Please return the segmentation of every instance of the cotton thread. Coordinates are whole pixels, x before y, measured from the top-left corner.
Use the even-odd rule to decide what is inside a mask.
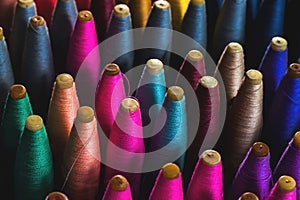
[[[30,200],[37,200],[44,199],[54,188],[53,168],[52,155],[48,138],[46,130],[44,126],[43,121],[41,117],[37,115],[32,115],[27,118],[25,128],[19,145],[17,150],[16,157],[15,172],[14,179],[15,185],[14,189],[15,195],[15,199]]]
[[[48,112],[47,125],[46,127],[48,132],[51,149],[53,156],[54,168],[55,182],[57,189],[60,185],[62,180],[60,180],[61,174],[61,167],[63,155],[74,121],[75,120],[77,111],[79,107],[79,103],[78,98],[76,92],[76,88],[75,83],[71,75],[67,74],[61,74],[56,77],[56,81],[54,83],[53,89]]]
[[[69,49],[69,43],[76,21],[77,16],[78,14],[75,2],[74,0],[58,0],[53,14],[52,25],[50,33],[53,56],[55,68],[56,75],[60,74],[65,72],[66,68],[68,51]]]
[[[218,200],[223,200],[223,192],[222,163],[220,154],[216,151],[212,150],[205,150],[201,155],[194,170],[193,175],[189,183],[186,195],[186,199],[197,200],[197,199]]]
[[[187,0],[170,0],[169,2],[171,6],[171,7],[172,25],[174,29],[174,30],[179,31],[181,30],[181,27],[182,21],[186,13],[189,3],[189,1]]]
[[[21,75],[22,83],[26,88],[29,95],[34,113],[39,114],[46,122],[47,118],[47,115],[53,84],[55,77],[51,47],[48,29],[46,25],[46,22],[43,17],[39,16],[35,16],[30,19],[27,29],[22,60],[21,71]]]
[[[140,28],[145,27],[147,22],[148,18],[151,8],[152,4],[151,0],[146,0],[142,1],[136,0],[130,0],[129,3],[129,7],[131,11],[132,15],[132,18],[133,28]]]
[[[52,17],[52,16],[56,3],[57,0],[35,0],[36,5],[37,7],[37,11],[38,15],[39,15],[44,17],[47,23],[48,27],[51,27]]]
[[[270,151],[268,146],[264,143],[260,142],[257,142],[252,145],[243,161],[239,167],[232,184],[229,196],[230,199],[236,199],[241,196],[245,192],[250,191],[256,194],[259,199],[264,199],[268,195],[271,183],[272,183],[272,172],[270,166]]]
[[[9,49],[12,64],[14,72],[14,75],[17,82],[20,83],[21,79],[21,73],[20,75],[21,67],[22,55],[24,47],[25,39],[25,34],[27,27],[28,23],[28,19],[32,17],[37,15],[36,6],[33,0],[18,0],[18,1],[15,8],[14,13],[9,41],[10,48]]]

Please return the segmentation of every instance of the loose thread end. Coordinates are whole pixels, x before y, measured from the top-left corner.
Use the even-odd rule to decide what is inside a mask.
[[[32,6],[34,2],[34,0],[18,0],[17,2],[20,7],[27,8]]]
[[[45,24],[45,21],[43,17],[41,16],[33,16],[30,20],[30,24],[35,27],[41,26]]]
[[[284,176],[286,175],[282,176],[281,176],[278,181],[278,185],[277,186],[280,191],[287,193],[287,192],[291,192],[295,189],[296,185],[296,182],[293,177],[289,176]]]
[[[10,97],[13,99],[18,100],[24,98],[26,95],[26,89],[23,85],[17,84],[15,84],[11,86],[10,89]]]
[[[227,45],[229,46],[227,47],[229,52],[234,53],[243,52],[243,47],[241,46],[242,45],[236,42],[231,42]]]
[[[124,176],[120,175],[115,175],[115,176],[111,178],[110,183],[110,188],[115,191],[117,192],[121,192],[126,190],[128,188],[128,184],[129,185],[127,180]]]
[[[202,60],[204,57],[202,53],[200,51],[196,50],[192,50],[188,52],[187,57],[190,61],[196,62]]]
[[[167,97],[169,100],[176,101],[180,101],[184,96],[184,91],[181,87],[177,86],[172,86],[168,88],[167,93]]]
[[[110,63],[112,64],[107,64],[105,67],[104,73],[109,76],[114,76],[120,73],[120,69],[118,65],[116,64]]]
[[[119,4],[115,6],[114,5],[114,9],[113,12],[116,17],[121,17],[119,18],[128,17],[130,15],[130,11],[129,7],[125,4]]]
[[[3,28],[1,26],[0,28],[0,40],[1,42],[4,38]]]
[[[271,41],[271,45],[270,43],[272,49],[276,51],[283,51],[287,49],[287,45],[288,45],[286,40],[284,38],[280,37],[273,37]]]
[[[154,7],[160,10],[166,10],[170,8],[170,5],[167,1],[163,0],[159,0],[154,2]]]
[[[73,77],[69,74],[64,73],[59,75],[56,78],[56,84],[59,88],[63,89],[67,89],[72,87],[74,82],[74,81]]]
[[[36,115],[33,115],[29,116],[26,120],[26,128],[31,131],[37,131],[43,128],[44,125],[43,120],[40,116]]]
[[[240,196],[239,200],[258,200],[260,199],[256,196],[258,195],[254,195],[256,194],[249,192],[245,192],[247,193],[243,193],[241,197]]]
[[[200,5],[205,4],[205,0],[191,0],[191,3],[195,5]]]
[[[85,22],[89,21],[93,19],[93,16],[91,12],[87,10],[82,10],[84,11],[80,11],[78,14],[78,20],[84,22]]]
[[[296,132],[293,139],[293,143],[299,148],[300,148],[300,131],[299,131],[297,132]]]
[[[83,123],[88,123],[93,121],[94,117],[94,111],[91,107],[87,106],[83,106],[79,108],[77,112],[77,120],[78,120]]]
[[[268,145],[264,143],[260,142],[257,142],[253,144],[252,147],[252,152],[258,157],[264,157],[268,155],[270,151]]]
[[[49,193],[45,199],[46,200],[68,200],[68,197],[64,194],[60,192],[51,192],[50,195]]]
[[[203,76],[200,80],[200,82],[201,86],[209,89],[211,88],[215,88],[218,84],[218,82],[214,77],[208,76]]]
[[[298,63],[293,63],[289,65],[287,74],[291,77],[294,78],[300,78],[300,64]]]
[[[146,69],[149,74],[158,74],[162,72],[163,67],[163,63],[158,59],[151,59],[147,61],[146,65]]]
[[[246,73],[246,78],[245,80],[249,82],[249,83],[253,85],[257,85],[261,84],[263,76],[258,70],[256,70],[250,69],[252,70],[248,70]]]
[[[121,107],[124,111],[129,112],[134,112],[138,110],[139,106],[139,105],[138,101],[132,98],[127,98],[123,99],[121,103]]]
[[[162,168],[162,176],[167,179],[172,180],[178,178],[178,177],[180,173],[180,169],[177,165],[172,163],[169,163],[165,165]]]
[[[207,150],[203,152],[201,156],[202,157],[202,161],[206,164],[210,166],[213,166],[219,164],[221,161],[221,157],[219,153],[217,151],[213,150]]]

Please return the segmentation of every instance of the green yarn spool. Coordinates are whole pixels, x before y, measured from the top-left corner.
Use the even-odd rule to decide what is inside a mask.
[[[27,118],[26,123],[25,129],[18,147],[16,155],[15,170],[15,200],[39,200],[44,199],[49,193],[53,191],[54,187],[54,177],[52,155],[48,138],[46,130],[43,121],[41,117],[37,115],[32,115]]]

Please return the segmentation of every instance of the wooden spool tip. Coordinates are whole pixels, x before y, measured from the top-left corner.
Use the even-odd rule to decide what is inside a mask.
[[[203,152],[201,156],[202,157],[202,161],[206,164],[210,166],[213,166],[220,163],[221,161],[221,157],[219,153],[217,151],[213,150],[207,150]]]
[[[115,175],[115,176],[111,178],[110,183],[110,188],[115,191],[120,192],[124,191],[128,188],[128,184],[129,185],[127,180],[124,176],[120,175]]]
[[[0,41],[2,41],[4,37],[3,29],[4,28],[0,27]]]
[[[209,89],[211,88],[215,88],[218,84],[218,82],[214,77],[208,76],[203,76],[200,80],[200,82],[201,86]]]
[[[158,9],[162,10],[166,10],[170,8],[170,5],[167,1],[163,0],[159,0],[154,2],[154,7],[156,7]]]
[[[241,46],[242,45],[236,42],[230,42],[227,47],[228,51],[232,53],[244,52],[243,51],[243,47]]]
[[[33,115],[29,116],[26,120],[26,128],[31,131],[37,131],[43,128],[44,125],[43,120],[39,115]]]
[[[74,81],[73,77],[69,74],[63,73],[64,74],[59,74],[56,78],[56,83],[59,88],[63,89],[67,89],[72,87],[74,82]]]
[[[289,65],[287,74],[291,77],[294,78],[300,78],[300,64],[298,63],[293,63]]]
[[[11,86],[10,89],[10,96],[11,98],[16,100],[24,98],[26,95],[26,89],[23,85],[19,84],[15,84]]]
[[[191,0],[191,3],[195,5],[201,5],[205,3],[205,0]]]
[[[192,50],[188,52],[187,57],[190,61],[196,62],[202,60],[204,57],[202,53],[200,51],[196,50]]]
[[[83,106],[79,108],[77,112],[77,120],[78,120],[83,123],[89,123],[93,121],[94,119],[94,111],[91,107],[87,106]]]
[[[257,142],[253,144],[252,147],[252,152],[258,157],[264,157],[268,155],[270,151],[268,145],[262,142]]]
[[[64,194],[60,192],[50,192],[52,193],[48,194],[45,200],[68,200],[68,197]]]
[[[119,4],[115,6],[114,5],[114,9],[113,12],[116,17],[120,17],[120,18],[124,17],[128,17],[130,15],[130,11],[129,7],[125,4]]]
[[[257,70],[256,70],[250,69],[252,70],[248,70],[246,73],[246,78],[245,80],[249,82],[249,83],[253,85],[257,85],[261,84],[263,76],[262,73]]]
[[[271,48],[276,51],[283,51],[287,49],[288,42],[287,44],[287,42],[284,38],[280,37],[273,37],[271,41]]]
[[[120,73],[120,69],[118,65],[117,64],[109,63],[111,64],[107,64],[105,67],[104,73],[109,76],[114,76]]]
[[[248,192],[244,192],[246,193],[243,193],[241,197],[240,196],[239,200],[259,200],[259,198],[254,193]]]
[[[33,16],[30,20],[30,24],[35,27],[42,26],[45,24],[45,21],[43,17],[41,16]]]
[[[168,88],[167,93],[167,97],[169,100],[176,101],[180,101],[184,96],[184,91],[181,87],[177,86],[172,86]]]
[[[82,10],[84,11],[80,11],[78,14],[78,17],[79,21],[85,22],[89,21],[93,19],[93,16],[91,12],[87,10]]]
[[[297,132],[296,132],[293,138],[293,142],[299,149],[300,147],[300,131],[299,131]]]
[[[147,61],[146,65],[146,69],[149,74],[158,74],[162,72],[163,68],[163,63],[158,59],[151,59]]]
[[[288,193],[286,192],[291,192],[295,190],[296,186],[296,182],[293,177],[284,175],[282,176],[278,179],[278,184],[277,186],[280,191],[284,192]]]
[[[180,173],[180,169],[177,165],[172,163],[167,163],[169,164],[165,164],[162,168],[162,176],[167,179],[172,180],[178,178],[178,177]]]
[[[139,102],[136,100],[132,98],[126,98],[124,99],[123,99],[121,103],[121,107],[124,111],[129,112],[134,112],[138,110],[140,105],[139,106]]]
[[[17,2],[20,7],[27,8],[32,6],[34,2],[34,0],[18,0]]]

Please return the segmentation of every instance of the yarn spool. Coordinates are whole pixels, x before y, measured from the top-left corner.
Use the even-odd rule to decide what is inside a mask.
[[[229,199],[236,199],[240,197],[244,192],[248,191],[252,191],[257,195],[259,199],[263,199],[267,196],[269,192],[269,188],[272,182],[272,172],[270,166],[270,151],[268,146],[264,143],[260,142],[255,142],[252,146],[241,164],[237,172],[233,181],[229,195]]]
[[[132,14],[132,20],[133,28],[142,28],[146,26],[147,21],[151,8],[152,4],[151,0],[146,0],[142,1],[136,0],[130,0],[128,4]]]
[[[244,79],[245,68],[244,61],[244,54],[243,47],[238,43],[234,42],[230,42],[225,48],[218,62],[217,67],[222,77],[223,82],[225,87],[226,95],[228,103],[230,106],[232,100],[237,94],[240,87]]]
[[[48,112],[47,125],[47,130],[49,137],[51,148],[53,155],[54,168],[55,182],[58,188],[61,184],[62,179],[60,181],[61,173],[61,166],[63,157],[63,153],[65,149],[76,115],[79,105],[78,97],[77,96],[75,83],[71,75],[67,74],[61,74],[56,77],[56,81],[54,83],[53,89]]]
[[[107,60],[112,63],[112,61],[120,66],[122,72],[125,73],[130,70],[133,66],[134,58],[134,53],[130,52],[125,54],[124,52],[128,51],[129,49],[133,49],[133,34],[129,31],[132,29],[131,20],[131,16],[130,11],[128,6],[124,4],[119,4],[114,7],[108,26],[106,37],[107,38],[111,37],[117,34],[122,33],[122,37],[118,37],[113,40],[108,40],[107,46],[110,48],[104,51],[104,64],[107,64]],[[114,59],[114,55],[122,55],[115,60]],[[109,49],[113,49],[114,49],[113,54]]]
[[[61,189],[70,199],[95,199],[98,192],[100,179],[100,162],[101,158],[100,153],[99,138],[97,128],[97,124],[96,120],[94,116],[94,110],[87,106],[83,106],[78,109],[76,119],[72,128],[69,139],[64,152],[64,157],[62,167],[62,177],[64,178],[64,182]]]
[[[182,181],[180,169],[177,165],[172,163],[168,163],[163,166],[159,173],[157,177],[156,182],[149,197],[149,200],[160,199],[174,199],[183,200],[184,198],[182,186]]]
[[[289,65],[288,71],[284,77],[281,82],[274,98],[267,117],[265,121],[264,126],[262,137],[270,146],[272,150],[271,164],[272,168],[274,168],[288,143],[292,138],[295,133],[299,128],[300,117],[299,113],[300,105],[299,87],[300,81],[300,64],[293,63]],[[280,113],[280,116],[277,115]]]
[[[289,143],[276,166],[274,170],[273,177],[274,180],[278,180],[279,177],[283,175],[288,175],[294,177],[294,178],[296,182],[300,182],[299,171],[299,165],[300,165],[299,161],[300,151],[300,132],[296,132],[293,138]],[[299,196],[300,194],[300,188],[298,184],[297,187],[297,196]]]
[[[15,8],[9,40],[9,50],[12,64],[14,72],[15,79],[18,84],[21,80],[21,63],[25,40],[26,35],[25,35],[28,23],[28,19],[32,17],[37,15],[36,6],[33,0],[18,0]]]
[[[279,86],[282,79],[286,73],[288,68],[288,57],[287,42],[284,38],[280,37],[273,37],[272,40],[267,48],[264,56],[259,67],[259,69],[262,73],[264,77],[264,100],[264,118],[266,118],[272,104],[272,101]]]
[[[114,175],[116,176],[112,177],[108,185],[102,200],[115,200],[122,199],[131,200],[132,198],[130,187],[130,186],[127,180],[124,176],[118,175]]]
[[[243,45],[245,41],[245,35],[246,13],[246,6],[247,4],[245,0],[231,1],[233,0],[225,0],[223,4],[217,19],[215,30],[213,38],[213,45],[212,49],[214,62],[215,61],[216,63],[227,44],[233,41],[237,42]]]
[[[266,200],[296,200],[296,182],[293,178],[293,177],[283,175],[285,176],[281,176],[273,187],[268,196],[267,198],[266,196]]]
[[[13,70],[11,64],[8,50],[7,46],[2,27],[0,27],[0,124],[1,124],[4,106],[9,89],[12,84],[14,84],[15,81],[14,80]]]
[[[212,150],[205,150],[201,155],[196,165],[186,193],[186,198],[191,200],[204,199],[210,199],[219,200],[223,199],[222,166],[221,158],[220,154],[216,151]]]
[[[169,2],[171,7],[172,25],[174,29],[174,30],[179,31],[181,30],[182,21],[186,13],[189,3],[189,1],[187,0],[170,0]]]
[[[75,1],[73,0],[58,0],[53,15],[51,31],[50,32],[52,49],[55,68],[56,75],[65,72],[66,65],[70,39],[75,26],[76,20],[78,14]]]
[[[24,47],[22,63],[21,68],[21,76],[22,82],[26,88],[30,97],[30,98],[34,113],[39,115],[46,121],[53,83],[55,79],[53,60],[50,41],[48,30],[46,23],[43,17],[39,16],[35,16],[31,18],[27,29],[25,42]]]
[[[43,121],[41,117],[37,115],[31,115],[26,119],[26,123],[24,131],[19,145],[17,151],[16,155],[14,179],[14,185],[15,199],[29,200],[38,199],[44,199],[54,188],[53,168],[52,155],[48,138],[46,130],[44,126]]]
[[[132,194],[134,199],[139,197],[140,189],[141,173],[143,165],[144,159],[144,154],[140,154],[145,152],[143,139],[142,122],[140,110],[140,106],[138,101],[132,98],[124,98],[119,107],[118,112],[111,130],[109,139],[111,139],[107,146],[106,158],[108,165],[105,169],[105,173],[104,184],[106,186],[111,178],[112,177],[117,174],[125,176],[131,184],[131,188]],[[115,145],[124,150],[126,151],[120,151],[113,146]],[[114,169],[108,166],[113,166],[119,169]],[[136,173],[132,173],[128,172],[129,170]]]

